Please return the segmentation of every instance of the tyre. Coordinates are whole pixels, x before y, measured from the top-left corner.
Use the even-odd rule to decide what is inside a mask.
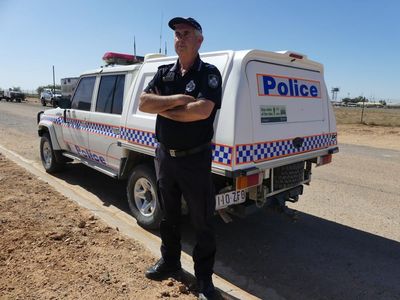
[[[136,219],[139,225],[147,229],[158,229],[162,218],[162,215],[158,197],[155,172],[153,167],[147,164],[142,164],[133,169],[127,184],[127,193],[128,203],[132,214]]]
[[[40,153],[42,164],[46,171],[46,172],[50,173],[54,173],[63,169],[65,163],[58,159],[58,155],[56,153],[53,149],[50,137],[48,133],[46,133],[41,137],[40,146]]]
[[[42,106],[46,106],[46,103],[44,98],[41,98],[41,102]]]
[[[57,106],[57,103],[55,99],[51,99],[50,101],[50,105],[54,108],[58,107]]]

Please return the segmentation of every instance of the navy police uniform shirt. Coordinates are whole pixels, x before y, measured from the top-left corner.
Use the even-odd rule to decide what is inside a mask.
[[[156,126],[156,135],[157,141],[162,143],[166,148],[177,150],[187,150],[201,145],[211,141],[214,133],[213,128],[213,124],[216,112],[220,108],[222,92],[221,87],[222,79],[219,71],[215,66],[203,62],[198,55],[190,70],[182,77],[180,70],[179,60],[174,64],[160,66],[157,72],[144,91],[147,93],[154,93],[158,92],[161,95],[185,94],[190,95],[197,99],[206,99],[215,103],[214,109],[207,119],[190,122],[179,122],[157,115]]]

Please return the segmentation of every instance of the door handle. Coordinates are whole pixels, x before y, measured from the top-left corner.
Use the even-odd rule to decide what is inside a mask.
[[[118,127],[113,127],[112,130],[115,135],[120,135],[120,128]]]
[[[63,115],[63,119],[64,123],[67,123],[67,119],[66,115],[67,109],[64,109]]]

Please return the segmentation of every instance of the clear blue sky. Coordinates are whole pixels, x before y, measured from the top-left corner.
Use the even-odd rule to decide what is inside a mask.
[[[162,49],[166,40],[169,55],[175,54],[173,50],[173,34],[166,24],[173,16],[192,16],[202,24],[205,38],[201,51],[259,49],[274,51],[281,50],[292,50],[306,54],[309,58],[324,64],[326,81],[329,90],[333,87],[340,87],[339,98],[348,96],[353,97],[361,95],[378,100],[383,99],[400,102],[400,0],[339,0],[335,1],[321,0],[230,1],[155,0],[131,1],[111,0],[105,1],[85,0],[0,0],[0,88],[19,86],[23,89],[35,89],[40,85],[52,84],[52,64],[56,69],[56,80],[65,77],[77,76],[82,72],[102,65],[101,57],[107,51],[133,53],[133,37],[136,36],[137,55],[158,52],[160,41],[161,18],[163,14],[162,35]]]

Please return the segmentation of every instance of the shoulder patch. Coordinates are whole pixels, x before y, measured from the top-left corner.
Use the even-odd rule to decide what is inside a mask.
[[[218,87],[219,85],[219,79],[217,75],[215,74],[209,74],[208,77],[208,83],[209,87],[213,88],[214,89]]]

